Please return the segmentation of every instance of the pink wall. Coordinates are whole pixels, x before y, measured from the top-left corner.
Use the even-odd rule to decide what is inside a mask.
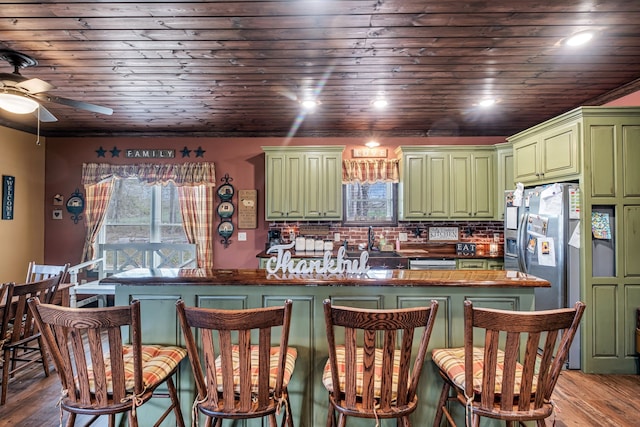
[[[604,105],[608,106],[640,106],[640,91],[639,91],[617,99]]]
[[[344,157],[350,159],[353,148],[362,146],[365,141],[361,138],[296,138],[287,141],[280,138],[233,138],[179,137],[172,138],[140,137],[83,137],[79,138],[47,138],[45,202],[45,262],[52,264],[68,262],[73,265],[80,262],[85,233],[83,220],[75,224],[65,211],[63,220],[52,220],[52,199],[55,194],[60,193],[66,198],[77,188],[84,193],[81,183],[81,171],[83,163],[98,162],[124,164],[137,163],[158,163],[170,161],[185,162],[209,161],[215,163],[217,181],[226,174],[233,178],[234,189],[258,189],[258,228],[254,230],[239,230],[247,233],[247,242],[237,241],[237,229],[232,238],[232,243],[226,248],[216,239],[214,261],[216,268],[253,268],[257,265],[256,254],[264,249],[269,224],[264,222],[264,155],[260,146],[299,145],[347,145]],[[394,149],[400,145],[491,145],[504,142],[504,137],[491,137],[419,138],[380,139],[384,149],[388,148],[388,158],[395,157]],[[120,150],[131,149],[176,149],[176,160],[125,159],[122,151],[119,157],[112,157],[110,152],[114,147]],[[188,158],[183,158],[180,152],[184,147],[194,151],[199,147],[206,151],[203,156],[196,158],[193,151]],[[106,151],[105,157],[98,157],[96,151],[101,147]],[[233,222],[237,225],[235,216]]]

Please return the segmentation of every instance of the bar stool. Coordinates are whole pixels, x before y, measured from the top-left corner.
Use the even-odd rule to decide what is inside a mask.
[[[329,408],[326,427],[336,426],[336,412],[339,414],[337,426],[345,427],[347,417],[376,419],[395,418],[398,424],[407,427],[411,426],[409,416],[418,406],[417,390],[428,345],[439,303],[432,301],[429,307],[383,310],[368,310],[332,305],[328,298],[324,303],[325,320],[329,350],[329,357],[324,369],[323,383],[329,394]],[[417,328],[424,328],[418,337],[420,343],[412,366],[411,360],[414,337]],[[336,336],[343,337],[344,343],[338,346]]]
[[[220,427],[223,419],[243,419],[268,417],[269,425],[273,427],[277,425],[276,414],[282,410],[284,414],[282,423],[293,427],[293,422],[287,387],[293,372],[297,355],[296,349],[288,346],[292,301],[286,299],[284,306],[238,310],[231,310],[188,307],[180,299],[176,305],[196,385],[197,395],[193,417],[197,419],[199,411],[207,417],[206,425]],[[196,329],[202,340],[202,360],[191,328]],[[279,336],[274,332],[277,327],[281,330]],[[271,345],[274,340],[279,340],[277,345]]]
[[[39,297],[48,302],[52,301],[62,279],[66,274],[66,267],[57,274],[45,279],[29,283],[22,284],[6,283],[2,292],[7,295],[0,302],[2,306],[0,313],[0,349],[2,353],[0,357],[0,369],[2,369],[2,379],[0,401],[0,406],[6,403],[9,381],[16,373],[36,364],[42,364],[45,376],[49,377],[49,363],[40,331],[36,326],[32,314],[28,309],[27,300],[33,297]]]
[[[89,424],[102,415],[109,415],[109,426],[115,425],[115,414],[127,413],[130,427],[138,427],[137,408],[150,400],[159,386],[165,383],[171,403],[155,424],[150,420],[143,425],[158,425],[173,411],[176,419],[175,425],[184,427],[184,422],[174,383],[172,378],[186,354],[185,348],[174,346],[142,344],[140,316],[140,302],[136,299],[128,306],[101,308],[71,308],[42,304],[37,298],[29,300],[29,306],[42,333],[59,375],[63,392],[59,402],[61,409],[69,413],[68,426],[74,425],[78,413],[93,416]],[[122,336],[126,333],[131,337],[131,344],[123,344]]]
[[[585,307],[585,303],[577,302],[574,308],[529,312],[474,308],[472,302],[467,300],[464,304],[464,348],[433,349],[432,359],[444,381],[433,426],[440,427],[443,414],[451,426],[457,425],[446,405],[448,401],[456,401],[466,408],[467,425],[479,426],[481,416],[506,421],[507,426],[528,421],[535,421],[539,427],[545,426],[545,419],[553,413],[551,396],[567,356]],[[520,357],[520,345],[524,345],[524,359]],[[454,396],[449,396],[450,390],[454,390]]]

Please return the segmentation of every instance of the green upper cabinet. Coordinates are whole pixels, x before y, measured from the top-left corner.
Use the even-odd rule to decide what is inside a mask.
[[[400,167],[401,185],[399,195],[399,218],[407,220],[445,219],[449,217],[449,206],[448,202],[450,159],[449,153],[435,152],[416,147],[411,150],[402,151],[400,147],[396,152],[402,152]]]
[[[496,182],[497,186],[496,201],[497,201],[496,210],[496,218],[500,220],[504,220],[504,211],[505,207],[503,194],[508,190],[514,190],[515,186],[513,152],[512,144],[508,143],[496,144],[497,174],[497,178]]]
[[[492,219],[494,215],[495,201],[494,177],[495,151],[493,147],[484,147],[466,146],[462,149],[445,146],[407,146],[398,148],[396,152],[400,157],[400,220],[463,219],[475,218]]]
[[[495,151],[492,146],[485,149],[477,148],[473,151],[452,151],[451,156],[451,170],[450,213],[452,218],[476,219],[477,218],[490,219],[494,217],[495,198],[494,177],[494,162]]]
[[[564,180],[578,179],[580,172],[580,124],[574,121],[569,123],[561,121],[559,123],[543,128],[535,127],[508,138],[509,142],[513,143],[514,167],[514,178],[516,182],[521,182],[527,186]]]
[[[338,152],[306,152],[305,157],[306,179],[304,196],[305,202],[304,217],[307,219],[323,219],[340,220],[342,217],[342,194],[341,190],[342,174],[342,149]]]
[[[304,155],[300,153],[268,152],[266,155],[266,174],[265,179],[266,197],[265,204],[267,220],[293,220],[302,219],[304,214],[303,189],[304,181],[303,177]]]
[[[333,146],[329,147],[315,146],[305,147],[261,147],[265,153],[265,218],[270,221],[289,220],[317,220],[321,219],[338,220],[342,219],[342,189],[341,185],[342,169],[342,152],[345,146]]]

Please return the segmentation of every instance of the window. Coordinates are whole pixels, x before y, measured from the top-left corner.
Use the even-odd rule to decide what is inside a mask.
[[[188,243],[183,229],[177,190],[175,186],[171,183],[167,185],[146,185],[135,179],[117,179],[114,184],[114,190],[107,211],[107,215],[101,231],[99,243]]]
[[[354,182],[343,185],[343,224],[347,226],[372,225],[383,226],[393,226],[397,225],[397,184],[386,182],[376,182],[375,184]]]

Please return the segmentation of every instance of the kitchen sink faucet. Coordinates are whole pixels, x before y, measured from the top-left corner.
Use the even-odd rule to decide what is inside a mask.
[[[374,233],[373,226],[369,226],[368,231],[368,241],[367,248],[370,252],[373,249],[375,237]]]

